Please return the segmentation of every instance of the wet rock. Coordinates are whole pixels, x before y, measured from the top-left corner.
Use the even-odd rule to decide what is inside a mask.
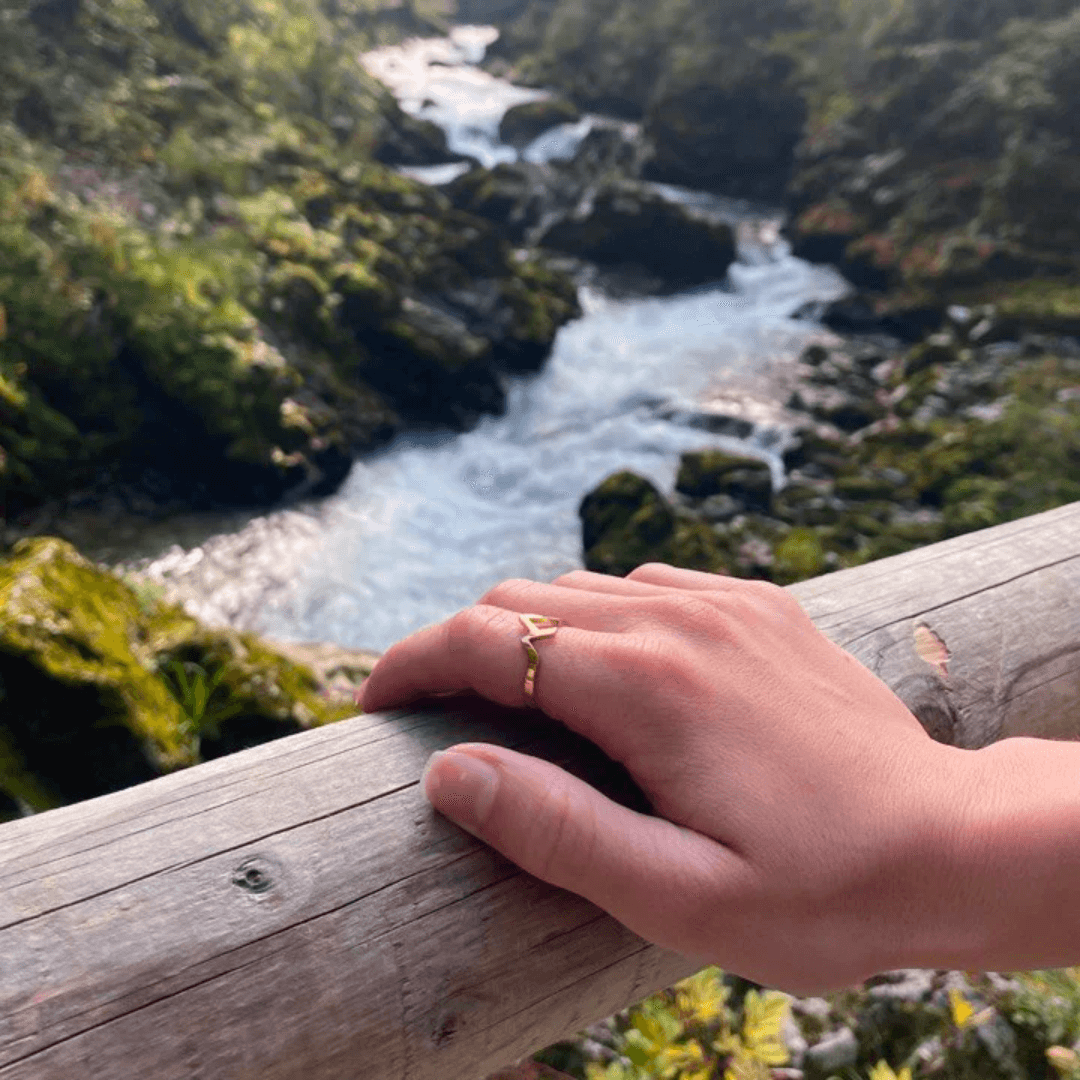
[[[519,149],[526,147],[545,131],[562,124],[575,123],[580,119],[581,115],[577,107],[567,99],[555,97],[524,103],[511,107],[500,122],[499,136],[502,141]]]
[[[537,238],[540,244],[602,264],[636,264],[658,275],[671,285],[680,286],[721,280],[736,256],[733,230],[728,224],[698,218],[685,208],[669,201],[645,186],[626,181],[603,189],[577,207],[574,212],[543,231]]]
[[[818,420],[843,432],[855,432],[868,427],[883,417],[887,409],[877,398],[836,386],[823,386],[805,385],[793,392],[787,403],[789,409],[808,413]]]
[[[641,179],[645,166],[653,154],[653,148],[633,126],[596,123],[582,140],[570,162],[553,163],[560,174],[572,177],[582,184],[600,184],[622,179]]]
[[[598,572],[622,576],[646,562],[657,561],[713,572],[726,572],[728,555],[711,528],[694,516],[676,510],[648,480],[628,471],[611,476],[583,499],[579,511],[583,526],[585,568]]]
[[[664,407],[657,410],[656,414],[659,418],[678,425],[728,436],[738,439],[748,439],[754,430],[754,423],[742,417],[711,409],[703,410]]]
[[[524,162],[498,164],[494,169],[474,169],[445,186],[445,194],[457,208],[504,226],[509,237],[516,242],[523,239],[551,209],[559,198],[554,171],[550,167]]]
[[[449,151],[445,131],[433,122],[411,116],[403,111],[389,96],[384,104],[380,127],[372,154],[375,160],[390,166],[428,166],[463,160],[461,156]]]
[[[716,495],[727,495],[746,509],[768,513],[772,500],[772,481],[769,466],[760,460],[732,455],[719,451],[704,451],[682,455],[676,482],[676,490],[690,496],[703,499]]]
[[[787,62],[779,57],[766,59],[746,81],[728,83],[704,79],[660,89],[649,107],[644,120],[644,132],[655,148],[655,156],[648,164],[644,175],[649,179],[748,198],[777,202],[782,198],[798,141],[801,137],[806,115],[805,106],[797,93],[784,89]]]

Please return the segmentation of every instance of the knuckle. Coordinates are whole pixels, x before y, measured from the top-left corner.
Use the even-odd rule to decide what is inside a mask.
[[[487,591],[477,602],[481,605],[487,605],[504,608],[511,607],[524,599],[530,589],[534,588],[534,583],[525,579],[508,579],[496,585]]]
[[[757,615],[778,615],[786,620],[797,619],[808,619],[803,609],[796,599],[784,588],[771,582],[761,581],[747,581],[735,595],[741,602],[745,610]]]
[[[465,654],[474,650],[490,638],[492,630],[504,613],[496,607],[480,604],[465,609],[452,616],[446,625],[447,643],[449,651],[453,654]]]
[[[590,584],[593,576],[588,571],[580,570],[574,570],[563,574],[554,579],[552,585],[563,586],[573,586],[579,584]]]
[[[711,637],[726,636],[729,631],[729,619],[719,605],[717,596],[704,593],[685,592],[656,597],[650,605],[661,622],[675,628],[684,633],[688,631],[693,634]]]
[[[639,566],[626,575],[626,580],[643,581],[654,581],[665,576],[670,569],[666,564],[655,562],[649,562]]]
[[[538,846],[541,853],[537,868],[537,876],[550,882],[570,880],[590,864],[596,837],[596,822],[592,807],[587,800],[577,799],[567,783],[556,783],[549,796],[549,811],[543,823],[544,841]]]
[[[693,673],[694,665],[685,644],[671,635],[644,633],[626,636],[622,644],[619,675],[633,697],[644,701],[665,689],[669,692],[674,685],[685,681],[684,677]]]

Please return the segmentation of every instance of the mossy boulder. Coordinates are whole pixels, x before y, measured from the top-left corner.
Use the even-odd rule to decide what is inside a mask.
[[[632,264],[642,267],[673,285],[693,285],[722,279],[735,258],[735,238],[731,226],[723,222],[698,217],[686,208],[665,198],[644,184],[626,180],[605,186],[587,203],[546,230],[537,240],[543,245],[603,264]]]
[[[769,465],[758,459],[735,455],[716,450],[686,453],[682,456],[676,482],[676,490],[695,499],[702,499],[721,494],[730,496],[745,509],[768,513],[772,499],[772,481]]]
[[[388,94],[387,99],[382,103],[380,128],[372,155],[375,160],[387,165],[398,166],[422,166],[435,165],[461,160],[460,155],[453,154],[449,149],[445,132],[435,123],[412,116],[402,110]]]
[[[20,541],[0,564],[0,795],[9,804],[36,811],[114,791],[188,765],[349,715],[356,710],[321,698],[313,673],[273,652],[252,635],[205,628],[181,611],[83,559],[67,542],[47,537]]]
[[[642,563],[654,561],[669,562],[695,569],[725,572],[725,554],[708,524],[679,514],[649,480],[627,471],[609,477],[583,500],[579,510],[583,528],[586,568],[595,571],[623,577]]]
[[[520,149],[525,147],[546,131],[561,124],[576,123],[582,116],[576,105],[564,98],[554,97],[520,104],[510,108],[500,122],[499,135],[502,141]]]

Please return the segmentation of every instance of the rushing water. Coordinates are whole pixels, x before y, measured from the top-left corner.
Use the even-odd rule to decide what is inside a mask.
[[[725,282],[674,296],[629,298],[599,277],[580,289],[584,316],[562,330],[542,373],[508,380],[509,406],[504,418],[486,418],[470,434],[404,434],[378,453],[357,462],[340,493],[316,505],[284,510],[231,526],[201,542],[174,544],[140,561],[138,568],[164,584],[198,616],[288,640],[323,640],[382,651],[395,641],[470,604],[492,585],[510,576],[546,580],[581,565],[580,499],[616,470],[633,469],[670,493],[680,453],[709,446],[743,449],[771,462],[778,480],[786,417],[777,404],[790,388],[795,360],[807,341],[823,337],[821,328],[789,317],[805,300],[836,298],[847,286],[834,272],[795,259],[777,235],[777,213],[671,188],[668,193],[737,223],[741,254]],[[516,151],[497,142],[498,121],[510,105],[542,95],[493,78],[475,66],[494,33],[484,28],[459,28],[450,40],[415,42],[369,55],[364,62],[395,91],[406,110],[441,123],[453,148],[489,164],[516,158]],[[524,152],[535,161],[569,155],[597,117],[547,133]],[[702,417],[718,412],[755,421],[754,432],[743,444],[703,428]],[[452,171],[420,173],[430,182],[444,182]]]

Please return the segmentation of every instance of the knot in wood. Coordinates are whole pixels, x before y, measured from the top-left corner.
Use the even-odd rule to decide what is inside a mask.
[[[231,880],[232,884],[252,894],[261,894],[265,893],[274,887],[275,883],[268,864],[258,857],[247,860],[234,870]]]

